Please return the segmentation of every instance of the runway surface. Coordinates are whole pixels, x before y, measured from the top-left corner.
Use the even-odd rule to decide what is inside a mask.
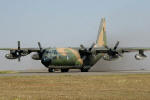
[[[16,73],[11,73],[7,74],[9,73],[5,74],[0,74],[0,76],[43,76],[58,75],[118,75],[122,74],[120,75],[129,74],[150,74],[150,71],[143,71],[145,70],[137,71],[104,71],[106,72],[102,71],[97,72],[95,71],[86,72],[72,71],[64,73],[63,73],[59,71],[54,72],[50,73],[46,70],[25,70],[23,71],[16,71]]]

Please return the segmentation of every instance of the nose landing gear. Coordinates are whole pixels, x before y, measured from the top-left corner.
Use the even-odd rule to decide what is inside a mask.
[[[68,69],[61,69],[61,72],[68,72],[70,70]]]

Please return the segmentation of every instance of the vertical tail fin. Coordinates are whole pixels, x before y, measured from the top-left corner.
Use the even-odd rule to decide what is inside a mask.
[[[102,17],[101,22],[99,29],[97,38],[96,43],[96,47],[101,47],[107,45],[106,34],[106,25],[105,18],[103,18]]]

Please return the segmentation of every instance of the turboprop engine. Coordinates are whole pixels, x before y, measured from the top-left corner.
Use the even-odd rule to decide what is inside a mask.
[[[10,53],[5,55],[6,58],[9,59],[17,59],[19,56],[17,51],[15,50],[11,51],[10,52]],[[29,52],[27,51],[22,51],[20,54],[20,56],[25,56],[29,54]]]
[[[106,53],[103,57],[104,60],[109,61],[113,61],[119,59],[119,56],[118,55],[112,56],[111,56],[107,54]]]
[[[135,57],[136,60],[142,60],[147,57],[144,53],[144,51],[143,50],[139,50],[139,54],[136,54]]]
[[[24,50],[20,48],[20,41],[18,41],[18,47],[19,48],[10,50],[10,53],[5,55],[6,58],[9,59],[17,59],[17,57],[19,62],[21,60],[19,59],[23,56],[25,56],[31,53],[29,51],[24,49]]]
[[[147,57],[144,55],[144,56],[140,54],[136,54],[135,57],[136,60],[142,60]]]
[[[4,56],[8,59],[17,59],[17,56],[14,55],[10,53],[11,54],[7,54]]]
[[[117,41],[117,42],[114,47],[115,48],[110,48],[107,46],[104,47],[108,49],[107,54],[106,53],[103,57],[104,60],[111,61],[118,59],[121,57],[122,57],[122,56],[121,52],[117,51],[117,48],[119,44],[119,41]]]
[[[41,60],[42,55],[45,50],[43,49],[39,41],[38,44],[40,51],[37,53],[32,55],[32,59],[35,60]]]

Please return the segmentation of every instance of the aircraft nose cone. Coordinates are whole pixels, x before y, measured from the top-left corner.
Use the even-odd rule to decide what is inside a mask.
[[[51,59],[50,59],[47,57],[43,57],[41,61],[41,63],[47,67],[51,64]]]

